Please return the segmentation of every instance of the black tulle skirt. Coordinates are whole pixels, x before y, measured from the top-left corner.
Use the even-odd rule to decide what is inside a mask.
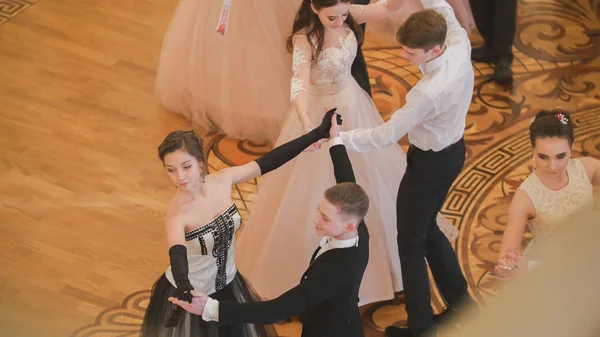
[[[148,307],[146,311],[142,326],[141,337],[246,337],[265,337],[278,336],[272,325],[238,324],[219,326],[217,322],[204,322],[201,317],[183,310],[176,326],[168,329],[163,325],[173,312],[174,305],[168,301],[168,297],[173,297],[176,289],[163,274],[154,285]],[[243,277],[238,272],[234,279],[224,288],[208,296],[219,301],[234,301],[240,303],[244,303],[260,301],[260,297],[256,294]]]

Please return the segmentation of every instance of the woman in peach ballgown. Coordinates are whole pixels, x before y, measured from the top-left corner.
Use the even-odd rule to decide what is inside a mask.
[[[233,138],[275,142],[280,131],[289,106],[289,86],[281,84],[288,83],[291,76],[291,55],[286,51],[285,42],[292,29],[291,25],[300,0],[255,0],[233,1],[180,0],[165,37],[157,71],[155,92],[160,102],[167,110],[184,115],[196,125],[221,132]],[[222,28],[217,32],[218,24]]]

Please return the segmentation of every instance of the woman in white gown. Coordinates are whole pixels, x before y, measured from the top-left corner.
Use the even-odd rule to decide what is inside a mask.
[[[510,279],[528,269],[529,265],[523,265],[519,268],[513,268],[519,265],[518,260],[522,263],[532,261],[531,268],[542,258],[533,246],[542,245],[558,230],[558,226],[565,224],[565,219],[578,212],[594,207],[593,185],[600,184],[600,160],[591,157],[571,158],[571,151],[574,141],[573,123],[570,114],[560,108],[549,111],[543,110],[536,115],[530,127],[530,136],[534,159],[534,170],[523,182],[515,194],[509,208],[507,224],[501,243],[498,263],[495,269],[496,274],[502,278]],[[529,244],[524,254],[525,259],[521,258],[519,252],[524,234],[528,226],[534,238]]]
[[[350,0],[304,0],[298,13],[293,32],[288,41],[288,48],[293,51],[293,76],[291,82],[291,99],[293,103],[276,144],[282,144],[306,132],[321,120],[326,107],[335,107],[344,120],[343,129],[368,128],[382,124],[383,120],[370,97],[357,83],[349,72],[363,34],[358,24],[394,14],[401,4],[398,0],[384,0],[368,5],[350,5]],[[306,152],[260,181],[258,197],[251,211],[249,220],[239,238],[238,247],[240,254],[235,257],[238,266],[263,298],[274,298],[298,283],[301,274],[320,240],[315,233],[311,217],[324,191],[336,182],[327,151]],[[394,293],[403,290],[397,246],[396,205],[397,188],[406,168],[405,153],[397,146],[367,153],[350,153],[357,181],[367,191],[372,205],[366,219],[370,226],[370,258],[360,291],[360,305],[393,298]],[[445,219],[438,215],[438,224],[449,237],[456,237],[458,231]],[[422,6],[417,0],[411,10],[418,10]]]

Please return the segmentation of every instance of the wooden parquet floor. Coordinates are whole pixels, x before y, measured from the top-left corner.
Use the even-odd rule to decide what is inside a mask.
[[[172,129],[193,127],[190,122],[161,108],[153,96],[154,77],[162,40],[177,1],[150,0],[120,1],[90,0],[0,0],[0,336],[136,336],[152,284],[168,263],[162,228],[163,210],[173,191],[156,156],[156,145]],[[475,64],[476,86],[465,135],[469,149],[468,160],[442,211],[462,231],[454,245],[473,294],[482,303],[499,292],[497,283],[489,273],[503,229],[502,219],[513,191],[529,171],[530,157],[527,145],[527,126],[535,109],[560,105],[572,111],[577,124],[575,154],[600,157],[600,2],[596,0],[520,0],[519,26],[515,43],[515,85],[507,91],[488,81],[493,70],[489,64]],[[402,104],[405,93],[419,78],[419,72],[400,58],[397,47],[369,35],[364,49],[369,65],[374,99],[385,119]],[[228,163],[253,159],[233,140],[212,134],[209,138],[209,163],[214,170]],[[381,336],[381,328],[402,318],[402,307],[389,302],[363,307],[368,336]],[[245,211],[257,185],[250,183],[233,190],[238,206]],[[279,325],[277,330],[288,336],[298,336],[298,323]]]

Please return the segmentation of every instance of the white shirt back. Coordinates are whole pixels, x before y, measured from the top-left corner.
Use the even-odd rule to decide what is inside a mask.
[[[419,67],[424,77],[410,90],[406,97],[406,104],[394,113],[388,122],[372,129],[359,129],[340,133],[344,143],[350,149],[361,152],[365,152],[389,146],[395,143],[407,133],[410,143],[423,150],[439,151],[460,140],[463,136],[467,112],[472,98],[474,82],[474,74],[470,58],[471,54],[471,47],[467,33],[460,25],[451,7],[444,0],[422,0],[424,7],[433,9],[445,17],[448,29],[445,43],[446,48],[443,54]]]

